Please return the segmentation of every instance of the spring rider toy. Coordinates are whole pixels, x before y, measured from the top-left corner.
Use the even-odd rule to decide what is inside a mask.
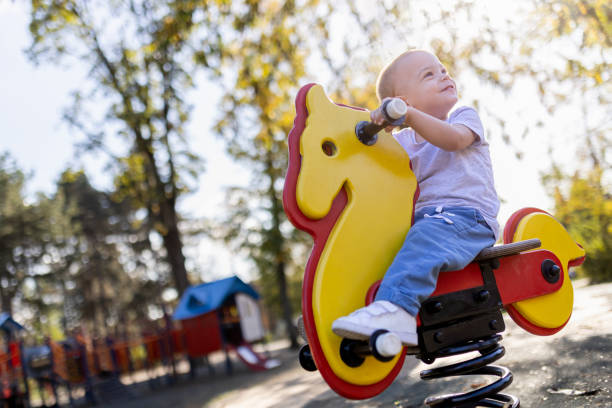
[[[419,347],[403,348],[394,335],[383,330],[374,333],[368,341],[344,339],[331,332],[332,321],[373,301],[379,284],[413,222],[414,206],[420,192],[407,154],[391,135],[376,135],[382,127],[369,123],[369,113],[361,109],[335,104],[329,99],[320,85],[310,83],[300,90],[296,99],[296,119],[288,138],[289,164],[283,195],[285,211],[292,224],[313,236],[314,245],[305,269],[302,293],[303,330],[308,344],[299,352],[301,366],[310,371],[318,370],[329,386],[341,396],[352,399],[366,399],[381,393],[389,386],[400,371],[406,354],[413,354],[425,363],[432,363],[435,359],[476,351],[478,356],[467,361],[420,372],[424,380],[450,376],[484,374],[498,378],[495,382],[467,393],[444,395],[425,399],[427,405],[436,407],[519,406],[519,398],[499,393],[511,383],[512,375],[507,368],[489,364],[503,357],[505,350],[500,344],[505,327],[502,309],[522,328],[535,335],[551,335],[563,329],[572,314],[573,292],[567,268],[582,263],[586,251],[573,241],[562,225],[546,212],[535,208],[524,208],[514,213],[504,227],[503,244],[486,249],[464,270],[440,273],[435,292],[422,304],[418,318]],[[402,123],[403,119],[396,106],[387,110],[389,124]]]

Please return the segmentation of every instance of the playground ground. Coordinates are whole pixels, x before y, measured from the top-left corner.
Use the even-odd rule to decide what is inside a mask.
[[[345,400],[330,390],[318,373],[305,372],[297,362],[297,353],[287,347],[287,343],[277,342],[266,347],[271,356],[280,360],[283,365],[269,371],[253,373],[237,360],[233,360],[233,374],[229,376],[225,373],[224,356],[220,355],[213,359],[215,374],[210,376],[204,367],[196,379],[181,378],[174,386],[159,385],[155,391],[138,384],[138,379],[132,379],[132,397],[119,401],[113,401],[106,406],[125,408],[144,407],[148,408],[167,407],[251,408],[286,407],[328,408],[335,407],[384,407],[403,408],[422,407],[427,396],[474,389],[487,382],[487,377],[474,376],[425,382],[419,379],[418,372],[429,367],[412,358],[408,358],[400,375],[386,391],[372,399],[361,401]],[[548,337],[532,336],[507,319],[507,328],[502,343],[506,349],[506,356],[496,363],[510,368],[514,376],[514,382],[506,391],[521,398],[521,407],[563,408],[568,407],[612,407],[612,283],[599,285],[586,286],[584,281],[576,281],[575,286],[575,309],[568,326],[558,334]]]

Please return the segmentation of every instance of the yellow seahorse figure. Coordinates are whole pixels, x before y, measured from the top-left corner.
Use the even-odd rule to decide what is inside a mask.
[[[412,222],[414,201],[417,184],[407,153],[391,135],[381,136],[375,146],[366,146],[357,139],[354,132],[355,124],[361,120],[370,120],[367,112],[337,105],[328,99],[320,85],[314,85],[308,93],[306,101],[309,116],[299,145],[302,161],[297,183],[297,202],[301,211],[310,218],[321,218],[329,212],[333,200],[341,188],[346,188],[348,203],[332,231],[320,258],[314,283],[312,305],[320,342],[328,363],[339,377],[354,383],[367,384],[378,381],[386,376],[392,365],[369,358],[360,368],[351,368],[341,361],[338,352],[341,338],[331,332],[331,324],[336,318],[347,314],[364,305],[365,294],[374,281],[381,279],[401,245]]]

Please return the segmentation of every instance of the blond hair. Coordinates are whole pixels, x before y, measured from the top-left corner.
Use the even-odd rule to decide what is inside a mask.
[[[406,56],[410,54],[420,50],[414,49],[406,51],[396,57],[382,69],[377,79],[376,86],[376,92],[380,102],[384,99],[388,97],[392,97],[396,96],[395,94],[394,83],[393,79],[396,69],[397,62]]]

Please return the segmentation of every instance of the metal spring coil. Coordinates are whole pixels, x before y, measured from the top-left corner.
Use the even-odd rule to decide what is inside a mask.
[[[440,358],[463,354],[469,352],[478,351],[481,355],[466,361],[423,371],[419,374],[422,380],[429,380],[451,376],[472,375],[493,375],[499,377],[497,381],[473,391],[464,393],[449,394],[427,398],[424,403],[431,407],[462,407],[501,407],[516,408],[520,406],[519,398],[509,395],[499,393],[512,383],[513,377],[508,368],[489,364],[501,358],[505,353],[504,347],[497,343],[503,338],[500,334],[485,338],[454,346],[448,347],[438,351],[434,355],[418,356],[426,363],[433,362],[436,358]]]

